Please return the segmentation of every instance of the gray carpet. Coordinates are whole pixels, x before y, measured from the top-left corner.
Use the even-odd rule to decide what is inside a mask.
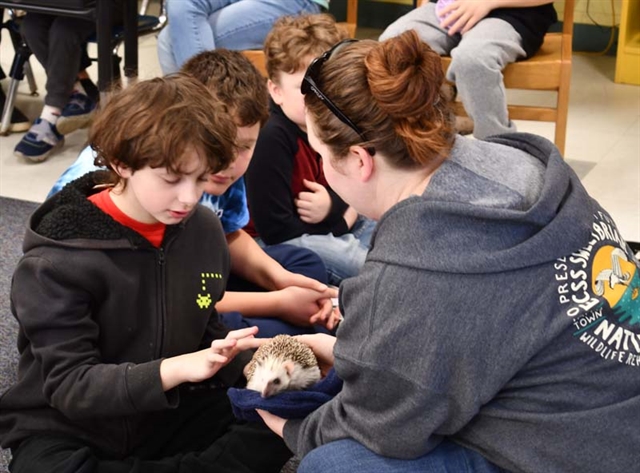
[[[22,241],[28,218],[38,205],[37,203],[17,200],[0,197],[0,394],[4,393],[9,386],[15,381],[16,375],[18,356],[16,345],[16,337],[18,326],[10,311],[9,293],[12,273],[22,253]],[[0,472],[4,473],[8,472],[9,451],[0,449]]]

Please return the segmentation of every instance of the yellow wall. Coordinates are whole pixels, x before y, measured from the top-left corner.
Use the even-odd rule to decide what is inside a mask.
[[[615,14],[615,25],[618,25],[620,21],[620,15],[622,0],[576,0],[574,23],[594,24],[587,14],[587,7],[591,18],[601,26],[612,26],[612,10]],[[564,10],[564,1],[556,1],[554,4],[560,16]]]

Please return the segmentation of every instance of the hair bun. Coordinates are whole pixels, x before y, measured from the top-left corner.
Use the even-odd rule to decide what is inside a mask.
[[[369,52],[365,59],[365,63],[368,71],[367,78],[370,90],[379,107],[393,119],[398,120],[411,120],[421,116],[430,115],[432,108],[440,99],[440,91],[444,75],[442,69],[439,55],[426,44],[420,40],[416,32],[412,30],[408,30],[400,35],[381,42]]]

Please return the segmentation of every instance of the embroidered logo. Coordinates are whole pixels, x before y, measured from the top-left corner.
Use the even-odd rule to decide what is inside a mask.
[[[222,274],[218,273],[201,273],[201,280],[202,290],[204,295],[199,293],[196,299],[197,305],[202,309],[207,309],[211,305],[213,301],[210,292],[207,291],[207,279],[222,279]]]

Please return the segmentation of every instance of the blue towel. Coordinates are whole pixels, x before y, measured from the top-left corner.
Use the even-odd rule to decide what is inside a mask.
[[[249,421],[262,421],[255,409],[261,409],[286,419],[303,418],[334,397],[342,388],[342,381],[332,368],[325,377],[309,388],[302,391],[286,391],[267,398],[262,398],[259,392],[247,389],[229,388],[228,393],[234,414],[237,418]]]

